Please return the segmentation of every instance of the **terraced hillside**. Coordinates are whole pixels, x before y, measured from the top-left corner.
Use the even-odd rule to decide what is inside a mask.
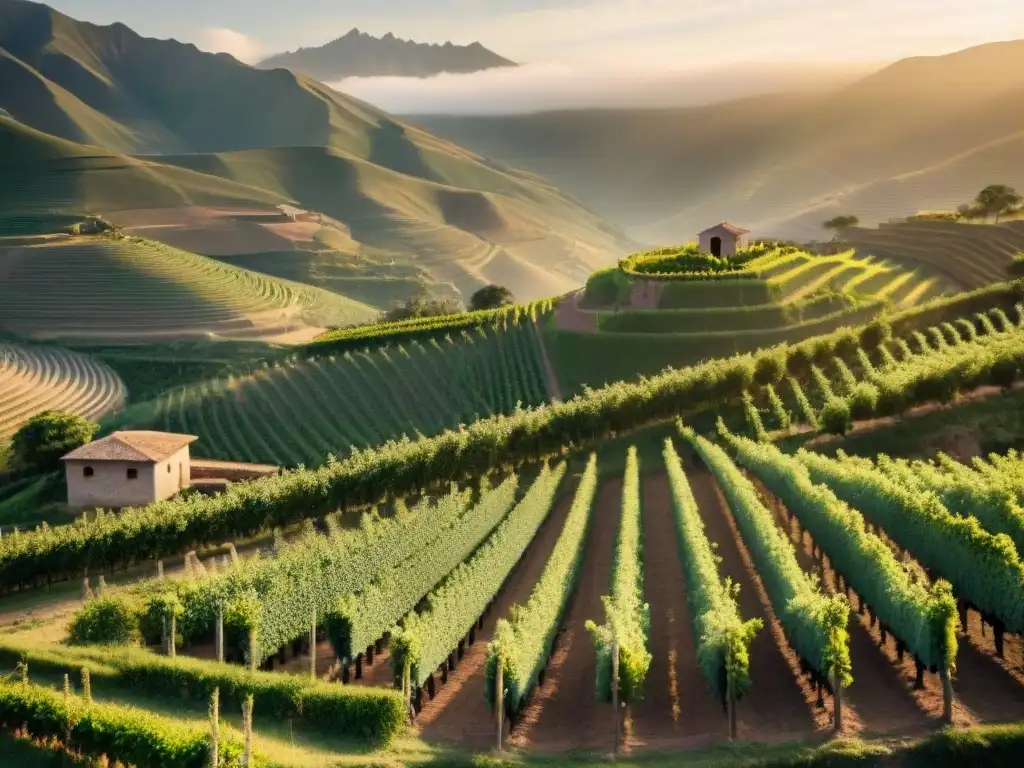
[[[262,253],[278,253],[273,274],[303,274],[288,266],[288,250],[315,250],[343,267],[360,267],[354,278],[408,277],[409,262],[415,262],[413,276],[427,283],[453,283],[465,298],[486,283],[506,284],[522,301],[560,293],[583,281],[589,273],[636,246],[620,231],[541,177],[496,164],[304,76],[282,69],[262,70],[173,41],[143,38],[125,27],[84,24],[44,6],[16,0],[0,4],[0,78],[10,85],[0,92],[0,107],[11,117],[0,120],[0,141],[19,147],[0,159],[0,230],[39,232],[39,219],[54,214],[101,214],[116,223],[123,212],[159,211],[164,224],[143,234],[204,255],[259,258]],[[209,206],[273,212],[281,203],[327,216],[336,222],[337,242],[318,248],[244,246],[253,240],[240,233],[235,248],[225,248],[222,229],[190,226],[187,212],[168,222],[167,212]],[[387,285],[368,290],[310,276],[314,283],[365,298],[384,292],[384,304],[407,293],[407,287]]]
[[[981,224],[935,221],[909,221],[896,223],[882,223],[876,228],[857,227],[846,230],[844,239],[859,251],[912,264],[919,264],[942,275],[946,279],[963,288],[970,289],[1007,279],[1006,270],[1015,254],[1024,252],[1024,221],[1008,221],[995,224]]]
[[[398,437],[436,434],[489,416],[540,405],[548,400],[539,333],[533,322],[525,317],[521,321],[454,332],[441,338],[408,341],[365,351],[349,351],[270,365],[251,374],[210,381],[176,390],[154,402],[137,405],[115,418],[117,426],[149,427],[201,436],[192,451],[206,457],[291,466],[323,464],[328,454],[343,456],[352,448],[368,448]]]
[[[955,284],[935,268],[923,265],[915,269],[898,261],[848,252],[826,257],[786,249],[767,253],[747,263],[745,274],[734,279],[701,280],[645,279],[625,275],[615,268],[594,274],[584,291],[564,298],[544,334],[564,392],[579,392],[582,388],[658,372],[666,366],[679,367],[705,359],[751,351],[782,342],[792,343],[843,326],[863,323],[888,307],[894,310],[909,308],[954,290]]]
[[[148,341],[201,337],[307,339],[324,327],[349,325],[374,318],[373,309],[323,290],[251,272],[141,238],[112,239],[98,236],[16,240],[14,245],[0,243],[0,330],[33,338],[58,338],[117,341]]]
[[[122,382],[110,368],[87,356],[55,347],[26,345],[0,342],[0,444],[5,443],[24,421],[41,411],[52,408],[74,412],[92,420],[97,420],[124,404],[126,392]]]

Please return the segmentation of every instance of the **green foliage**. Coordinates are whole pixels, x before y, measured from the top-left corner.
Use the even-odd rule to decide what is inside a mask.
[[[592,453],[580,481],[562,531],[539,579],[535,584],[526,605],[512,609],[510,620],[500,619],[487,652],[485,695],[489,704],[493,707],[498,661],[503,659],[503,684],[505,688],[505,711],[516,714],[523,708],[547,663],[569,601],[578,583],[592,512],[598,477],[597,456]]]
[[[453,299],[433,298],[424,294],[419,294],[409,299],[404,305],[387,310],[381,317],[380,323],[391,323],[420,318],[426,318],[447,317],[458,314],[464,311],[460,303]],[[476,309],[484,309],[482,306]]]
[[[920,493],[935,493],[949,512],[964,518],[975,518],[990,534],[1005,534],[1013,541],[1018,553],[1024,552],[1024,509],[1013,490],[1001,482],[993,482],[943,454],[938,454],[937,463],[890,458],[879,454],[875,464],[877,469],[903,487],[916,490]],[[997,471],[995,476],[1002,480],[1002,471]]]
[[[790,414],[783,401],[772,384],[769,384],[764,387],[769,404],[769,411],[772,423],[771,428],[775,430],[787,431],[790,430],[792,421]]]
[[[140,637],[138,619],[126,602],[112,596],[105,596],[89,600],[74,616],[68,627],[68,641],[74,645],[95,644],[130,644],[139,643]]]
[[[12,437],[12,458],[15,465],[43,472],[53,472],[61,469],[61,458],[67,453],[89,442],[97,429],[97,425],[78,415],[64,411],[46,410],[37,414],[24,423]]]
[[[768,354],[759,355],[755,366],[753,380],[759,385],[772,385],[781,381],[787,373],[786,365],[788,354],[788,350],[785,344],[772,349]]]
[[[834,389],[836,394],[842,397],[850,396],[857,383],[857,379],[841,357],[837,357],[834,361],[837,377],[837,381]]]
[[[505,322],[517,323],[524,318],[532,319],[551,310],[553,299],[543,299],[524,305],[507,306],[496,309],[466,312],[457,312],[440,315],[427,315],[413,316],[403,320],[385,321],[326,332],[305,347],[306,353],[316,355],[362,349],[388,343],[418,339],[441,338],[447,335],[480,327],[489,327]]]
[[[298,727],[313,730],[326,730],[339,735],[382,743],[388,742],[404,729],[406,713],[400,697],[396,692],[377,688],[339,685],[310,680],[306,677],[267,672],[250,672],[240,666],[179,656],[173,659],[141,649],[92,647],[72,648],[31,648],[0,641],[0,664],[11,666],[24,657],[36,671],[58,674],[88,670],[91,679],[125,690],[163,698],[172,703],[184,697],[195,702],[207,702],[213,691],[219,689],[222,710],[239,709],[245,696],[254,695],[256,711],[269,720],[292,720]]]
[[[611,577],[610,594],[603,597],[606,623],[598,627],[591,619],[586,622],[586,627],[593,635],[597,653],[597,668],[596,687],[599,700],[610,701],[612,697],[612,653],[617,643],[618,649],[619,700],[626,704],[640,697],[652,657],[647,647],[650,626],[649,607],[643,600],[642,515],[640,492],[639,462],[636,448],[632,445],[628,450],[622,490],[622,509]]]
[[[470,311],[490,310],[513,305],[515,301],[512,293],[507,287],[491,284],[477,290],[470,299],[469,307]]]
[[[682,434],[696,450],[715,477],[728,502],[739,531],[765,587],[773,608],[792,647],[824,681],[833,675],[839,684],[846,688],[852,681],[848,631],[849,606],[842,596],[825,596],[817,582],[806,574],[798,564],[792,543],[779,528],[769,510],[765,507],[753,485],[720,447],[689,430]],[[723,424],[719,421],[719,431],[728,437]]]
[[[844,398],[833,396],[828,398],[819,415],[821,427],[827,432],[833,434],[844,435],[852,426],[851,408],[848,402]]]
[[[816,412],[805,393],[802,386],[796,378],[790,377],[788,382],[794,398],[797,404],[799,418],[813,429],[818,429],[820,425],[817,412]]]
[[[958,621],[951,589],[947,582],[939,581],[930,586],[919,583],[897,559],[885,541],[867,531],[862,514],[841,501],[826,486],[813,484],[806,468],[797,460],[784,454],[773,445],[760,445],[739,436],[729,436],[727,440],[740,465],[752,471],[813,536],[816,543],[827,555],[831,564],[875,612],[887,629],[893,633],[921,663],[934,671],[953,668],[957,651],[956,630]]]
[[[392,634],[390,649],[392,663],[396,678],[400,678],[405,664],[409,664],[414,683],[421,686],[468,632],[498,591],[531,542],[538,529],[550,512],[554,498],[567,466],[562,462],[555,470],[546,465],[523,498],[472,556],[452,571],[445,580],[428,594],[426,611],[409,613]]]
[[[666,438],[663,453],[671,487],[678,547],[687,587],[686,594],[694,635],[697,640],[697,659],[702,672],[718,699],[725,703],[728,693],[728,683],[731,678],[733,694],[737,700],[750,688],[749,646],[764,623],[759,619],[742,620],[737,601],[739,586],[720,576],[718,568],[720,560],[707,537],[701,515],[681,463],[670,438]]]
[[[1024,252],[1018,252],[1013,258],[1007,268],[1008,273],[1011,278],[1024,278]]]
[[[877,387],[865,380],[855,385],[848,399],[850,419],[861,420],[871,418],[874,414],[878,405],[879,393]]]
[[[512,475],[493,491],[485,489],[479,502],[467,511],[462,503],[447,515],[435,521],[423,521],[423,535],[410,537],[413,546],[402,546],[401,551],[405,558],[388,558],[384,565],[393,564],[381,570],[375,581],[360,586],[359,590],[339,596],[325,618],[326,633],[338,658],[348,661],[392,628],[398,620],[415,607],[422,598],[476,549],[484,541],[513,505],[518,487],[518,476]]]
[[[919,493],[913,488],[894,481],[875,468],[869,460],[851,457],[839,452],[837,460],[800,450],[797,456],[808,469],[812,481],[826,484],[841,499],[854,506],[872,522],[883,528],[891,539],[911,553],[921,564],[952,584],[957,597],[967,601],[983,613],[1001,620],[1010,632],[1020,632],[1024,627],[1024,605],[1019,598],[1019,586],[1024,580],[1024,567],[1009,535],[986,532],[977,518],[954,516],[934,493]]]
[[[43,687],[15,685],[0,679],[0,721],[23,724],[28,733],[38,740],[55,739],[65,741],[71,750],[96,758],[104,756],[127,765],[156,766],[163,768],[206,768],[210,751],[209,736],[204,732],[140,710],[112,704],[86,703],[76,697],[66,700],[62,694]],[[225,741],[220,749],[222,754],[236,752],[233,742]]]
[[[722,258],[701,252],[697,244],[689,244],[681,247],[669,247],[630,255],[619,262],[619,269],[626,275],[649,278],[700,279],[735,278],[743,274],[753,276],[728,258]]]
[[[745,391],[742,396],[742,402],[747,428],[754,438],[759,441],[768,441],[769,437],[762,421],[760,412],[756,406],[751,395]]]
[[[589,277],[584,288],[581,304],[587,307],[608,307],[625,302],[629,297],[632,282],[618,267],[609,267],[594,271]]]

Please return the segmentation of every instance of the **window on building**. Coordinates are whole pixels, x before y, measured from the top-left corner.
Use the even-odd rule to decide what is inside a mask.
[[[92,477],[94,474],[94,469],[90,466],[86,466],[83,470],[84,477]]]
[[[135,468],[128,468],[127,471],[127,479],[137,479],[138,475],[138,470]]]

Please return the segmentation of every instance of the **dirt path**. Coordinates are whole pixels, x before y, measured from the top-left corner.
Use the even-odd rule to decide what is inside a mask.
[[[561,298],[555,306],[555,318],[557,326],[561,330],[583,332],[597,332],[597,313],[581,309],[578,305],[582,297],[582,291],[577,291]]]
[[[644,596],[650,607],[650,651],[653,657],[642,700],[632,706],[632,725],[628,743],[630,747],[673,748],[697,746],[727,737],[727,721],[721,705],[713,695],[698,666],[692,624],[686,597],[686,585],[679,558],[668,478],[664,473],[643,476],[644,562]]]
[[[533,331],[536,336],[545,373],[546,389],[550,400],[560,401],[563,399],[561,394],[560,385],[555,370],[553,366],[543,337],[543,333],[538,323],[533,323]]]
[[[778,741],[807,738],[818,732],[827,732],[830,727],[828,712],[816,709],[814,693],[796,677],[798,660],[783,638],[750,562],[741,545],[727,506],[714,479],[708,471],[689,465],[687,473],[695,498],[704,520],[708,537],[715,544],[721,560],[720,572],[740,585],[739,602],[742,619],[760,618],[766,623],[751,645],[750,656],[752,688],[737,705],[737,728],[740,739],[763,741]]]
[[[521,714],[508,740],[510,746],[552,752],[580,749],[611,749],[613,737],[613,714],[609,705],[598,701],[595,692],[595,654],[593,644],[584,624],[589,619],[599,622],[604,619],[601,597],[608,589],[621,501],[621,479],[613,479],[600,487],[582,566],[580,581],[557,642],[557,648],[546,673],[544,683],[535,690],[531,702]]]
[[[486,704],[484,689],[486,650],[498,619],[507,618],[512,605],[525,603],[542,572],[560,534],[574,495],[568,491],[562,497],[505,583],[485,619],[483,628],[477,634],[475,643],[467,648],[455,671],[450,673],[446,684],[440,685],[439,676],[436,696],[431,701],[424,691],[424,705],[415,722],[425,740],[447,742],[479,748],[492,744],[495,737],[494,715]]]
[[[912,687],[914,682],[913,663],[909,675],[896,664],[894,648],[891,660],[877,638],[873,637],[867,622],[854,611],[849,622],[851,661],[854,684],[844,692],[844,731],[849,735],[868,736],[898,733],[902,735],[922,733],[939,725],[936,718],[941,715],[941,689],[936,685],[937,703],[934,696],[915,697]],[[777,522],[794,543],[798,560],[804,572],[821,574],[824,587],[831,593],[839,593],[838,580],[833,568],[820,566],[813,556],[813,541],[808,533],[797,537],[787,522],[783,505],[755,481],[774,513]]]

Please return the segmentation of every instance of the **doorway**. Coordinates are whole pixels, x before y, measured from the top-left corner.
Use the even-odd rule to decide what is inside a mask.
[[[710,250],[712,255],[716,257],[721,257],[722,245],[722,241],[720,237],[716,236],[710,239]]]

